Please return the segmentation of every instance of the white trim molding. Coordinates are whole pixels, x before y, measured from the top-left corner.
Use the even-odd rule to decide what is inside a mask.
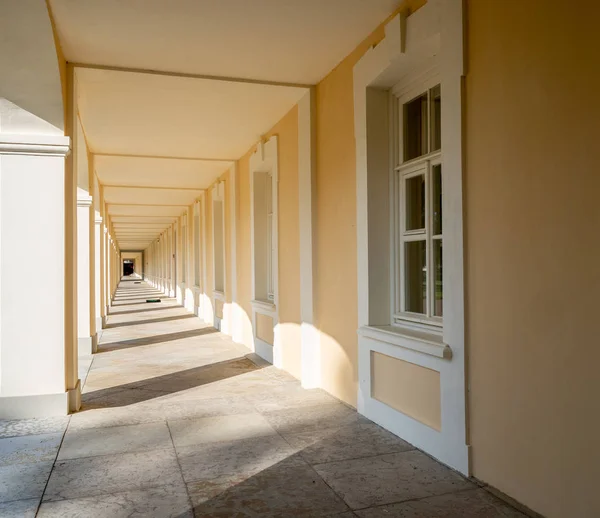
[[[78,195],[77,198],[77,207],[83,207],[83,208],[87,207],[91,207],[92,203],[93,203],[93,199],[91,196],[83,195]],[[100,220],[100,224],[102,222],[101,218]]]
[[[243,343],[242,310],[238,303],[237,286],[237,209],[238,183],[238,173],[237,162],[234,162],[230,169],[228,178],[230,183],[229,189],[230,227],[230,268],[231,284],[230,288],[231,304],[230,314],[231,322],[231,337],[234,342]]]
[[[316,173],[315,112],[315,90],[311,87],[298,103],[298,183],[299,217],[300,261],[300,301],[301,323],[301,382],[303,387],[308,389],[321,387],[321,363],[320,334],[315,325],[314,304],[314,271],[313,267],[314,257],[313,240],[314,230],[314,213]]]
[[[277,327],[279,314],[278,305],[278,157],[278,136],[272,136],[265,142],[259,142],[249,161],[251,214],[251,266],[252,320],[254,349],[258,355],[278,367],[282,366],[281,346]],[[257,238],[255,224],[256,218],[255,195],[255,177],[257,173],[265,173],[271,176],[271,189],[272,225],[271,229],[272,249],[271,263],[273,284],[273,301],[267,301],[257,296],[256,262],[256,242]],[[274,337],[273,344],[268,344],[258,337],[256,324],[257,314],[263,314],[273,319]]]
[[[0,134],[0,155],[21,155],[66,157],[71,152],[71,142],[69,136],[51,135]]]
[[[212,233],[213,269],[213,323],[214,327],[223,332],[227,332],[226,328],[225,313],[225,295],[227,291],[226,259],[225,224],[225,184],[224,180],[220,180],[212,187],[212,204],[211,208],[212,214],[212,223],[213,229]],[[222,256],[221,260],[222,264],[222,285],[217,287],[217,274],[216,266],[217,262],[215,238],[216,236],[216,223],[215,219],[216,209],[216,202],[220,202],[221,218],[221,226]],[[216,304],[217,299],[223,303],[223,312],[222,317],[217,317]]]
[[[462,193],[463,147],[462,124],[462,84],[464,72],[463,43],[463,0],[430,0],[410,16],[397,15],[385,26],[385,38],[376,46],[368,50],[354,68],[354,106],[356,149],[358,318],[359,330],[359,378],[358,411],[464,474],[470,474],[469,450],[466,426],[466,399]],[[410,78],[419,77],[433,66],[439,70],[442,103],[441,130],[444,185],[443,209],[444,247],[443,265],[444,277],[443,326],[439,335],[401,329],[392,326],[390,299],[394,266],[392,262],[390,220],[392,206],[389,195],[390,175],[393,167],[390,161],[390,126],[396,123],[390,116],[390,91],[397,83],[410,82]],[[371,358],[373,352],[378,352],[440,373],[441,430],[437,430],[371,397],[372,373]]]

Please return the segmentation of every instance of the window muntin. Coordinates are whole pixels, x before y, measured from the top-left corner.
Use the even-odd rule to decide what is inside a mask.
[[[404,97],[394,97],[392,104],[399,121],[394,141],[398,143],[397,152],[397,165],[394,169],[395,243],[395,304],[392,321],[397,324],[413,322],[438,326],[442,324],[443,308],[443,258],[442,193],[443,181],[441,157],[441,89],[439,84],[408,98]]]

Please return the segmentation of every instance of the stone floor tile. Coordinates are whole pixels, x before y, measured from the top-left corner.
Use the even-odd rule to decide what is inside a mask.
[[[16,464],[0,467],[0,502],[6,502],[16,500],[22,500],[36,498],[41,498],[44,489],[54,462],[34,462],[36,463]]]
[[[131,405],[129,406],[110,408],[99,408],[85,409],[73,415],[69,426],[69,430],[93,428],[105,428],[115,426],[120,426],[133,425],[160,421],[164,421],[164,416],[162,412],[143,406]]]
[[[175,446],[178,449],[183,447],[225,441],[230,441],[275,435],[276,433],[264,417],[257,413],[249,413],[226,416],[206,417],[207,418],[169,420],[169,425]]]
[[[247,398],[259,412],[265,412],[289,409],[294,407],[311,406],[326,404],[333,404],[340,403],[334,397],[319,389],[306,390],[297,384],[291,386],[288,383],[271,388],[271,390],[258,392],[248,395]]]
[[[237,398],[207,398],[199,400],[181,400],[174,398],[168,402],[160,403],[156,407],[169,421],[180,419],[191,419],[207,417],[225,416],[243,414],[247,414],[251,406],[243,397]]]
[[[295,434],[330,428],[337,428],[358,422],[371,423],[367,419],[361,416],[353,409],[339,402],[319,405],[310,405],[287,409],[262,413],[265,417],[274,428],[280,433],[284,435]]]
[[[49,502],[43,503],[38,514],[38,518],[147,518],[193,518],[193,514],[184,484],[178,484],[120,493],[97,495],[97,496]]]
[[[240,477],[244,479],[272,466],[286,459],[294,456],[294,451],[280,436],[275,435],[229,442],[222,442],[191,446],[177,449],[177,455],[185,482],[204,481],[216,481],[221,485],[223,478]]]
[[[39,498],[22,500],[0,503],[0,516],[3,518],[35,518],[37,509],[39,504]]]
[[[29,435],[34,435],[58,433],[63,433],[69,422],[70,416],[53,417],[32,419],[12,420],[0,420],[0,438]]]
[[[289,444],[300,451],[300,455],[310,464],[318,464],[322,463],[408,451],[414,449],[414,447],[393,434],[375,424],[352,424],[341,428],[316,430],[293,435],[285,435],[286,440]]]
[[[358,509],[458,491],[475,487],[471,482],[417,450],[407,452],[315,465],[315,469],[334,490],[343,497],[347,504],[353,509]]]
[[[58,456],[59,460],[143,451],[168,449],[172,448],[172,444],[169,430],[165,422],[155,422],[142,424],[104,428],[78,429],[68,429]]]
[[[479,518],[525,518],[525,515],[498,499],[483,489],[475,489],[421,499],[402,503],[355,511],[356,515],[362,518]]]
[[[30,435],[0,439],[0,466],[4,466],[12,464],[18,464],[43,461],[54,461],[63,436],[62,432],[54,434]]]
[[[338,515],[348,509],[344,503],[308,465],[295,459],[290,459],[274,465],[210,498],[200,495],[188,486],[196,515],[214,518],[227,517],[255,517],[259,516],[270,517],[309,517]]]
[[[149,452],[145,452],[113,455],[57,461],[51,475],[44,497],[45,501],[68,499],[150,488],[155,486],[179,484],[182,480],[175,454],[172,450],[157,450]]]

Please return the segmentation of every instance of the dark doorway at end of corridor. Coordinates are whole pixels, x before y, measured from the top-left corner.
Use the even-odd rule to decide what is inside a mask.
[[[128,276],[133,274],[134,272],[134,264],[133,260],[129,260],[125,259],[124,261],[123,259],[123,276]]]

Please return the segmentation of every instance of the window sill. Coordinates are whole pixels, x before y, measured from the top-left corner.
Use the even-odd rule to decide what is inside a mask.
[[[261,300],[252,300],[251,303],[253,309],[265,311],[271,313],[275,313],[276,311],[276,306],[272,302]]]
[[[450,347],[442,342],[442,337],[437,334],[409,329],[404,329],[394,326],[365,326],[358,329],[358,334],[361,336],[425,354],[436,357],[448,360],[452,359],[452,351]]]

